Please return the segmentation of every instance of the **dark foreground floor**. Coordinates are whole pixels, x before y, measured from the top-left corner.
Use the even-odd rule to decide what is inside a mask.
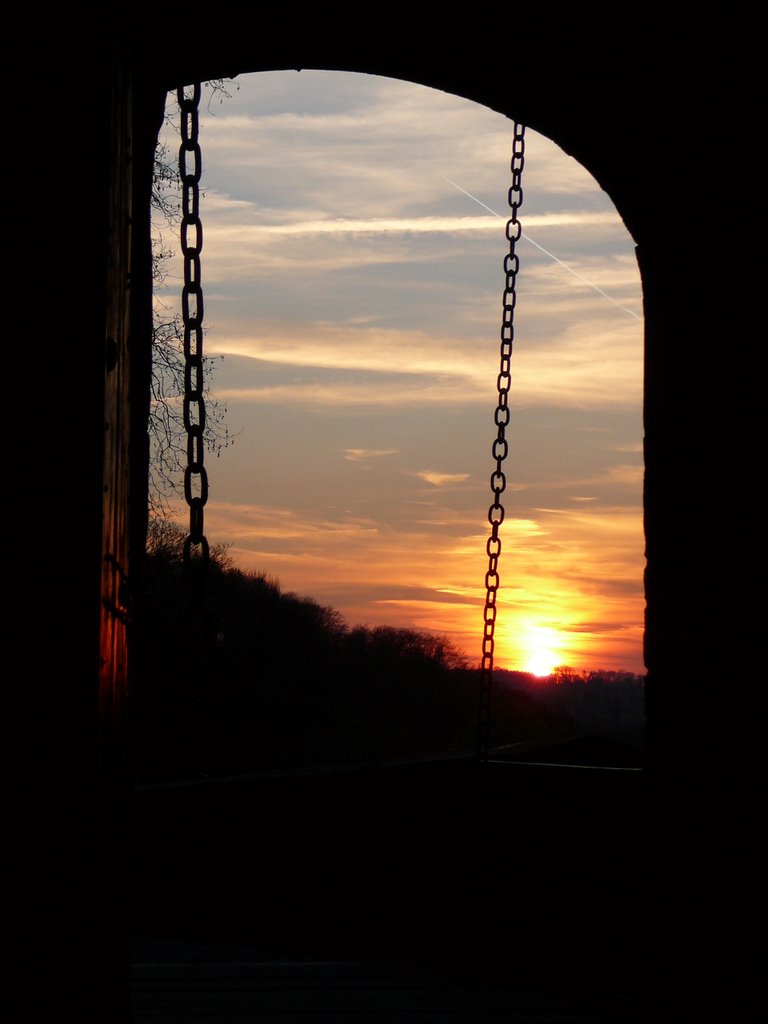
[[[262,779],[138,792],[133,817],[130,911],[132,944],[130,994],[134,1023],[282,1021],[359,1022],[639,1022],[639,1007],[649,976],[645,933],[643,773],[507,763],[478,766],[453,762],[290,778]]]
[[[247,1022],[341,1022],[345,1024],[437,1022],[471,1024],[554,1024],[558,1022],[596,1022],[610,1024],[641,1021],[639,1008],[620,994],[608,991],[584,991],[571,984],[531,982],[515,977],[515,970],[470,970],[454,964],[420,964],[376,961],[308,962],[264,962],[249,958],[248,949],[169,942],[137,952],[132,969],[131,1000],[135,1024],[169,1024],[173,1022],[220,1021],[235,1024]]]

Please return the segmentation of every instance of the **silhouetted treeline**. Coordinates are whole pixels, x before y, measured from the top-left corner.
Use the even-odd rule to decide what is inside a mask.
[[[525,693],[555,713],[569,718],[578,732],[596,734],[636,746],[642,745],[645,722],[644,677],[627,671],[600,669],[582,672],[567,666],[558,666],[549,677],[543,678],[522,672],[500,670],[495,673],[496,683],[519,693]]]
[[[140,662],[133,695],[136,773],[140,780],[186,778],[330,764],[381,761],[473,750],[476,736],[478,673],[446,638],[407,628],[348,626],[336,609],[282,590],[272,577],[236,569],[223,546],[212,546],[203,603],[182,566],[184,532],[174,524],[159,521],[150,526],[145,587],[137,611],[137,637]],[[494,697],[492,742],[556,738],[572,732],[570,721],[510,687],[499,687]]]

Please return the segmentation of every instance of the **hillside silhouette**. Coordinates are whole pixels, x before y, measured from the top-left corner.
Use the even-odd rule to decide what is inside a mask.
[[[140,670],[132,697],[136,779],[144,782],[233,775],[321,766],[393,761],[471,752],[475,747],[479,674],[447,638],[418,630],[381,626],[349,626],[336,609],[283,590],[273,577],[236,568],[224,545],[212,546],[203,609],[185,575],[182,556],[185,533],[176,524],[160,520],[150,524],[144,589],[137,610]],[[558,741],[574,730],[568,716],[544,707],[529,694],[502,685],[494,694],[491,744]]]

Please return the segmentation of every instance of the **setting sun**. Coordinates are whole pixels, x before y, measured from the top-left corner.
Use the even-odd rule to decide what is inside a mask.
[[[516,639],[516,647],[520,652],[521,670],[529,672],[537,676],[548,676],[562,660],[562,639],[555,629],[548,627],[532,625],[524,628],[520,635]]]

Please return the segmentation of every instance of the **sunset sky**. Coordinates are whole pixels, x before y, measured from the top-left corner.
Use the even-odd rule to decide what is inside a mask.
[[[477,664],[480,656],[496,385],[512,124],[504,117],[467,100],[392,79],[329,72],[289,71],[241,77],[221,105],[214,99],[202,109],[204,251],[202,255],[208,355],[222,355],[213,384],[237,443],[208,464],[212,496],[206,508],[206,532],[211,542],[230,542],[238,565],[277,576],[283,588],[337,607],[349,623],[406,625],[447,634]],[[640,281],[631,238],[607,197],[584,169],[547,139],[527,129],[514,356],[497,635],[496,666],[545,672],[558,664],[642,671],[642,311]],[[177,304],[181,270],[174,264],[160,300]]]

